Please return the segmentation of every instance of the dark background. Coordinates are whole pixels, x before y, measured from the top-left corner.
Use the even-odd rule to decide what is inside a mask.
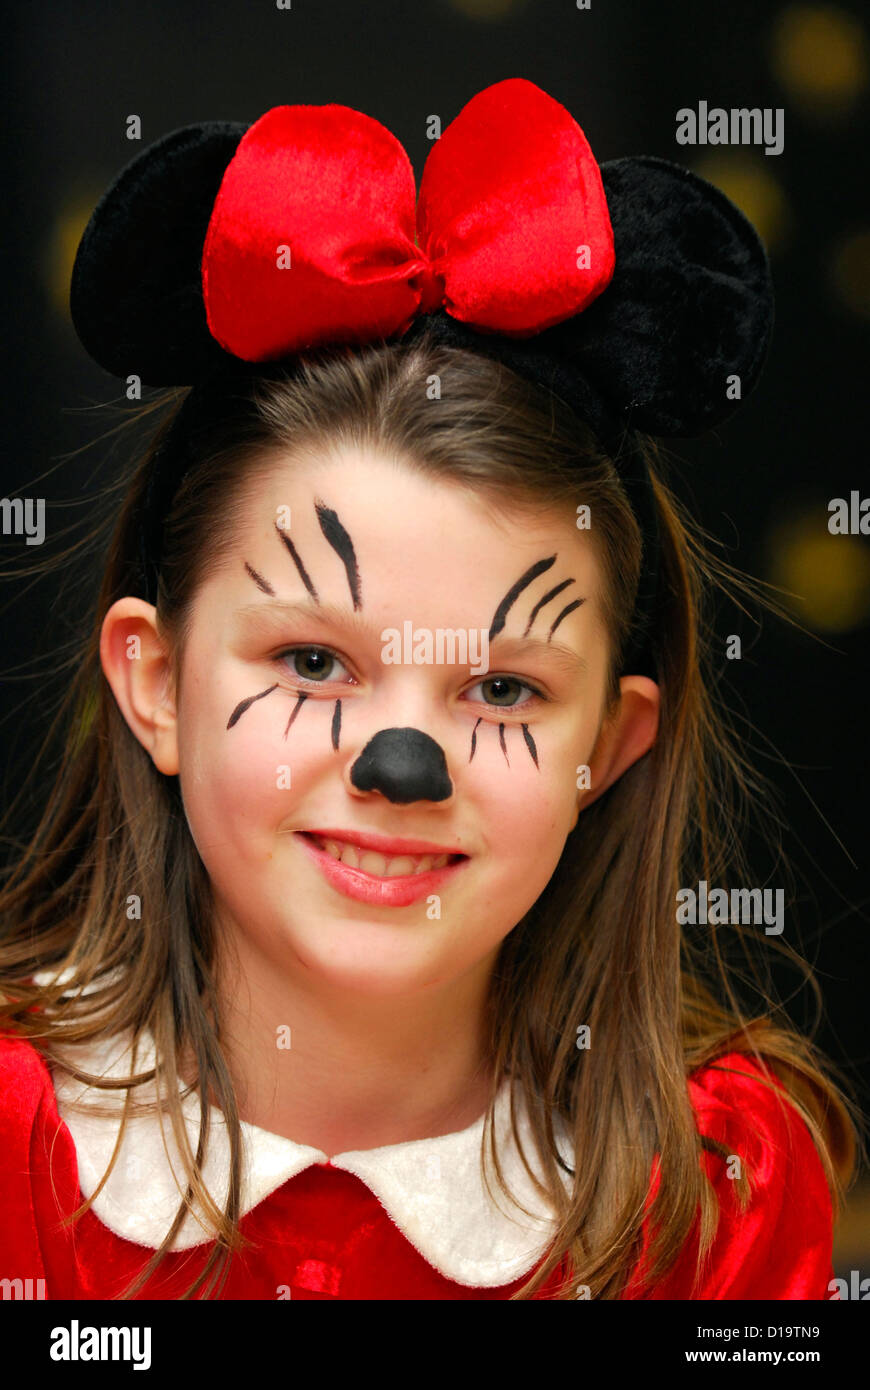
[[[867,702],[870,563],[867,538],[828,535],[828,500],[870,486],[866,461],[867,332],[870,315],[870,211],[867,204],[868,37],[857,6],[798,6],[742,0],[700,6],[696,0],[597,0],[584,12],[571,0],[411,0],[407,3],[295,0],[286,12],[267,1],[64,3],[48,0],[19,10],[5,30],[4,169],[7,305],[1,493],[47,498],[46,552],[67,526],[86,534],[90,500],[124,470],[124,452],[96,442],[124,414],[121,387],[86,356],[68,318],[71,261],[90,211],[110,180],[146,145],[178,126],[202,119],[254,120],[275,104],[342,102],[379,119],[403,141],[419,178],[428,150],[426,118],[436,112],[445,126],[478,90],[505,77],[526,76],[567,106],[581,124],[598,161],[647,152],[688,165],[723,188],[755,223],[769,250],[777,298],[777,327],[762,383],[731,423],[700,441],[670,441],[675,486],[735,566],[795,593],[789,602],[805,633],[767,616],[760,627],[726,606],[718,614],[717,633],[743,635],[743,660],[723,663],[725,689],[757,767],[775,781],[791,831],[783,846],[802,875],[797,900],[788,901],[786,933],[814,965],[824,995],[825,1015],[816,1038],[869,1106],[867,1011]],[[17,789],[62,683],[59,663],[95,589],[94,567],[69,566],[36,584],[26,568],[41,550],[9,537],[2,548],[3,565],[23,571],[1,587],[0,738],[6,800]],[[784,108],[785,150],[767,157],[762,146],[678,146],[675,112],[703,101],[712,106]],[[837,1239],[837,1273],[870,1268],[870,1191],[857,1187]],[[814,1007],[793,971],[775,965],[775,978],[798,1025],[811,1026]],[[770,837],[752,844],[758,884],[769,883]],[[126,117],[141,116],[142,141],[126,141]]]

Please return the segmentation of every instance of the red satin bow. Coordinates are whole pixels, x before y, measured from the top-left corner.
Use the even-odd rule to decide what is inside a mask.
[[[225,350],[246,361],[264,361],[329,343],[363,343],[405,332],[416,316],[439,307],[480,331],[525,338],[579,313],[607,287],[615,269],[613,235],[600,171],[582,130],[565,108],[528,80],[508,78],[478,93],[445,130],[425,161],[416,213],[413,168],[400,142],[378,121],[343,105],[274,107],[248,128],[224,174],[207,230],[202,259],[202,286],[209,331]]]

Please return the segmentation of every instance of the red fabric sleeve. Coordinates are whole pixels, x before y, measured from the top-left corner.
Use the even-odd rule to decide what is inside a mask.
[[[0,1279],[22,1280],[23,1291],[16,1289],[6,1296],[51,1299],[69,1297],[73,1290],[73,1234],[61,1225],[61,1216],[75,1209],[78,1195],[77,1164],[71,1136],[59,1117],[49,1067],[37,1048],[25,1039],[0,1034]]]
[[[768,1072],[777,1092],[770,1091],[754,1058],[731,1052],[693,1074],[687,1082],[699,1132],[726,1144],[729,1155],[739,1155],[750,1180],[751,1197],[742,1212],[727,1160],[705,1151],[701,1160],[714,1186],[719,1205],[719,1226],[696,1286],[695,1265],[698,1246],[698,1219],[676,1264],[651,1290],[643,1288],[636,1271],[623,1297],[669,1300],[816,1300],[836,1298],[832,1290],[833,1207],[822,1164],[808,1128],[780,1082]],[[650,1201],[658,1185],[657,1173],[651,1185]],[[650,1234],[645,1226],[644,1255]]]
[[[32,1045],[22,1040],[16,1040],[0,1036],[0,1217],[0,1278],[21,1282],[31,1281],[34,1288],[46,1278],[33,1203],[31,1177],[31,1144],[35,1124],[46,1086],[50,1086],[49,1074]]]

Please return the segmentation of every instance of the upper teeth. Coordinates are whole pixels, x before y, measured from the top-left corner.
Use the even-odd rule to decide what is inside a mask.
[[[404,855],[388,857],[381,854],[344,841],[340,842],[313,835],[315,842],[332,856],[349,866],[376,876],[390,877],[424,872],[447,865],[449,854]]]

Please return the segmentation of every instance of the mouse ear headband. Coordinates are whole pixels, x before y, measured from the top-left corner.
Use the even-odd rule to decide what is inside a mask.
[[[773,324],[773,298],[767,255],[753,226],[723,193],[683,167],[649,155],[597,164],[580,126],[564,107],[526,79],[508,79],[480,91],[447,127],[427,157],[415,206],[414,170],[400,142],[381,123],[344,105],[273,107],[252,124],[203,122],[174,131],[142,151],[114,180],[90,217],[75,258],[69,303],[75,330],[89,354],[110,373],[155,386],[204,386],[231,363],[268,364],[327,346],[414,338],[425,329],[439,341],[493,357],[561,398],[593,429],[616,463],[645,538],[643,570],[629,670],[655,669],[648,643],[658,579],[658,529],[649,473],[636,450],[620,451],[628,428],[656,435],[693,436],[721,423],[755,387],[767,353]],[[141,528],[146,592],[155,601],[162,521],[184,468],[169,439],[157,459]]]

